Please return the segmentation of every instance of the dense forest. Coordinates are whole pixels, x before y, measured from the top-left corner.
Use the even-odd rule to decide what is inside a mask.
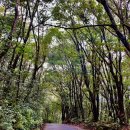
[[[36,127],[47,122],[68,123],[79,123],[81,122],[94,124],[99,123],[119,125],[128,125],[130,122],[130,42],[130,0],[0,0],[0,130],[31,130]]]

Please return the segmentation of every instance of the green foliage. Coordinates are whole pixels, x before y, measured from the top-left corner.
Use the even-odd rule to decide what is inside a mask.
[[[13,130],[13,124],[12,123],[16,121],[14,118],[14,112],[10,107],[6,108],[7,106],[3,108],[1,106],[0,113],[1,113],[0,116],[0,128],[4,130]]]
[[[60,7],[58,6],[56,6],[53,10],[52,12],[54,19],[58,20],[65,19],[66,18],[62,12],[60,12]]]
[[[23,130],[29,130],[34,127],[39,126],[40,123],[42,123],[42,117],[39,115],[42,115],[42,111],[39,109],[35,110],[35,109],[28,106],[29,105],[25,106],[26,105],[22,106],[18,105],[19,106],[12,107],[6,106],[2,106],[0,110],[1,115],[0,116],[0,123],[1,121],[0,128],[3,130],[20,130],[18,129]]]

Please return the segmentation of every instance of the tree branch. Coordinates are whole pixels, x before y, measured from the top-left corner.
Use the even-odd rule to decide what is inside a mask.
[[[87,25],[76,27],[67,27],[59,25],[47,24],[42,25],[44,26],[48,26],[60,28],[67,29],[76,29],[74,30],[81,29],[87,27],[104,27],[108,26],[111,27],[113,25],[109,24],[101,24],[91,25]],[[37,27],[39,25],[34,26]]]

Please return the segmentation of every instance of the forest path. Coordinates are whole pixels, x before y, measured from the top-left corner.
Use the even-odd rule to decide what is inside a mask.
[[[46,124],[45,125],[44,129],[41,130],[84,130],[80,128],[72,125],[62,124],[55,124],[51,123],[49,124],[50,123]]]

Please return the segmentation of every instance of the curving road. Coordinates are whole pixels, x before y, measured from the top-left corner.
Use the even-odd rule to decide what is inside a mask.
[[[84,130],[75,126],[64,124],[55,124],[51,123],[53,124],[46,124],[44,128],[44,130]]]

